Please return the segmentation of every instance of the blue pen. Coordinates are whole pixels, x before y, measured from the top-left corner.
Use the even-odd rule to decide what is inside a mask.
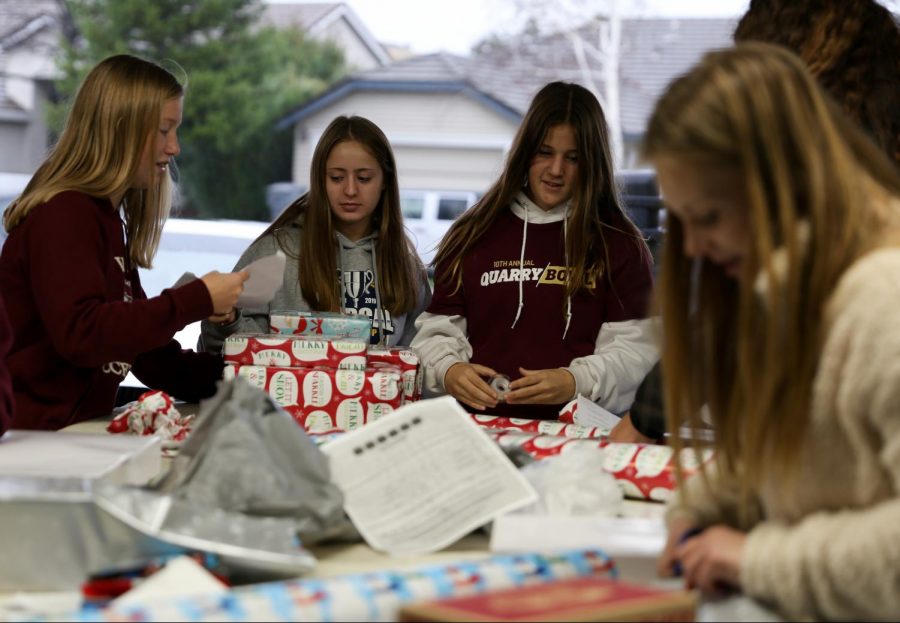
[[[680,545],[686,542],[687,540],[696,536],[703,532],[704,528],[695,527],[685,531],[678,540],[678,544]],[[683,569],[679,560],[675,560],[672,564],[672,571],[675,576],[681,576],[683,573]]]

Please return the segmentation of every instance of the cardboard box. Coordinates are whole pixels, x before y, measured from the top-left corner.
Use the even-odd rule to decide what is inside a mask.
[[[23,430],[10,430],[0,438],[0,477],[15,476],[38,478],[100,480],[117,484],[143,485],[159,474],[161,467],[161,438],[156,436],[143,436]]]
[[[681,591],[668,591],[606,579],[581,577],[532,586],[525,586],[477,595],[407,605],[400,610],[399,620],[408,622],[431,621],[589,621],[594,622],[617,621],[694,621],[696,614],[696,599],[695,594]]]

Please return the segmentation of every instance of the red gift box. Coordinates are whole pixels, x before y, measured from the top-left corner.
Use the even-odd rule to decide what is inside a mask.
[[[497,429],[487,431],[500,445],[508,447],[519,447],[535,459],[539,460],[581,447],[591,447],[605,450],[604,469],[615,477],[626,497],[644,500],[665,501],[670,497],[676,486],[675,470],[676,458],[672,447],[652,444],[610,443],[605,439],[581,439]],[[702,448],[699,458],[692,448],[683,448],[677,459],[686,475],[692,474],[703,464],[713,459],[713,450]]]
[[[368,361],[370,366],[377,367],[377,365],[392,365],[397,367],[401,370],[404,402],[412,402],[420,399],[422,392],[422,372],[418,357],[413,351],[402,347],[376,347],[369,347],[368,354]]]
[[[478,414],[471,414],[474,421],[480,426],[490,429],[502,429],[514,431],[531,432],[538,434],[575,438],[601,438],[606,436],[604,430],[599,428],[582,426],[577,424],[558,421],[515,418]]]
[[[365,341],[340,339],[334,340],[320,339],[302,336],[267,334],[234,334],[225,340],[223,348],[223,356],[226,363],[245,365],[256,365],[285,368],[290,367],[310,368],[320,366],[345,369],[365,370],[367,361],[367,345]]]
[[[256,387],[265,391],[307,431],[318,433],[334,430],[353,430],[390,413],[400,407],[402,400],[400,371],[396,368],[381,367],[364,370],[343,370],[331,368],[282,368],[259,366],[226,365],[224,375],[225,380],[240,376]]]
[[[414,622],[427,621],[695,621],[697,596],[685,591],[670,591],[602,578],[581,577],[472,595],[407,605],[400,609],[399,621]]]

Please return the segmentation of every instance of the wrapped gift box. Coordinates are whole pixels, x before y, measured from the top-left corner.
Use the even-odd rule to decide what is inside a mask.
[[[531,586],[518,587],[469,596],[455,597],[423,603],[406,605],[400,610],[399,621],[415,622],[436,621],[510,621],[695,621],[696,597],[691,593],[684,591],[669,591],[602,578],[578,577]]]
[[[223,348],[223,356],[226,363],[242,365],[256,365],[285,368],[290,367],[299,367],[310,368],[320,366],[345,369],[365,370],[367,361],[367,342],[363,340],[338,339],[330,340],[299,336],[263,334],[234,334],[225,340]]]
[[[363,370],[344,370],[332,368],[288,368],[233,365],[225,366],[224,377],[227,381],[237,375],[246,379],[254,386],[265,391],[307,431],[317,433],[335,430],[354,430],[368,422],[377,420],[400,407],[402,402],[400,369],[385,366]]]
[[[606,437],[607,431],[601,428],[584,426],[577,424],[558,421],[515,418],[478,414],[472,414],[472,417],[477,424],[485,428],[515,431],[574,438],[601,438]]]
[[[605,439],[581,439],[514,431],[506,429],[486,429],[500,445],[508,447],[519,447],[538,461],[580,447],[591,447],[605,450],[604,470],[612,474],[622,488],[626,497],[644,500],[667,501],[676,487],[675,467],[677,461],[686,475],[694,473],[703,464],[713,459],[713,450],[708,448],[700,450],[699,458],[692,448],[686,448],[676,457],[672,447],[660,445],[628,443],[610,443]]]
[[[422,394],[422,370],[417,356],[413,351],[403,347],[387,347],[371,346],[368,351],[368,361],[371,366],[384,365],[396,366],[401,370],[402,378],[404,402],[409,402],[419,400]]]
[[[353,339],[367,342],[371,339],[372,320],[364,316],[330,312],[276,311],[272,311],[269,316],[270,331],[274,334],[293,335],[303,335],[327,339]]]

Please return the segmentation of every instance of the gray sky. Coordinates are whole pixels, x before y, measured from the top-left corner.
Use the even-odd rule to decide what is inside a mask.
[[[417,53],[425,53],[443,50],[461,54],[467,53],[471,46],[486,35],[504,28],[513,18],[514,0],[343,0],[348,3],[382,43],[407,46]],[[618,0],[625,14],[653,17],[725,17],[742,15],[750,0]],[[556,0],[548,0],[552,7]],[[598,7],[604,3],[597,1]]]

